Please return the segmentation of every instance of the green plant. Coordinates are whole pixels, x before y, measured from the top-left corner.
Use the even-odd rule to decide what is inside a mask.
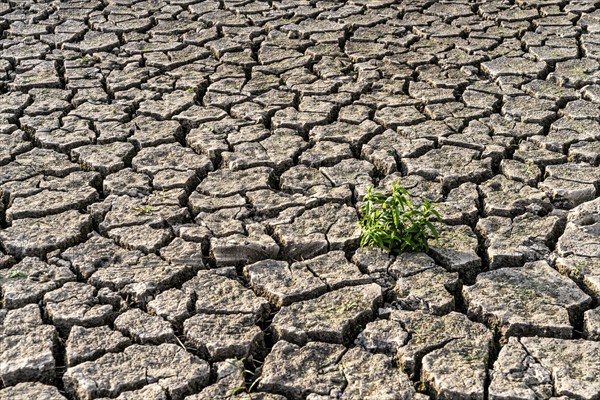
[[[242,394],[249,395],[247,396],[251,399],[252,398],[251,394],[253,391],[255,387],[259,382],[261,378],[258,378],[252,382],[250,386],[247,387],[246,385],[240,386],[233,390],[231,394],[231,396],[238,396]]]
[[[533,161],[529,160],[527,160],[524,167],[521,170],[523,173],[529,176],[535,176],[535,171],[536,165]]]
[[[27,274],[19,270],[11,270],[6,276],[7,278],[12,279],[21,279],[26,278],[29,276]]]
[[[360,237],[360,247],[369,246],[384,248],[397,253],[409,251],[428,251],[428,237],[438,238],[439,234],[432,222],[439,222],[441,218],[439,213],[436,209],[439,205],[425,198],[421,198],[421,204],[415,207],[412,203],[408,191],[397,182],[392,185],[392,193],[388,196],[383,193],[374,192],[371,186],[363,199],[364,203],[360,209],[362,216],[359,222],[362,229]]]
[[[351,302],[343,305],[342,308],[345,311],[350,311],[358,307],[358,303],[356,302]]]
[[[160,211],[160,208],[149,206],[151,205],[146,205],[144,206],[139,206],[133,207],[133,211],[137,214],[140,215],[144,215],[151,214],[156,211]]]
[[[253,399],[251,394],[255,387],[258,383],[260,381],[260,377],[254,379],[255,373],[245,368],[244,363],[247,360],[244,358],[239,359],[236,357],[233,365],[239,369],[245,382],[251,382],[249,386],[246,384],[241,385],[235,388],[231,393],[231,397],[242,395],[248,395],[249,399]]]
[[[87,163],[83,162],[81,162],[80,165],[81,170],[83,171],[90,172],[94,170],[93,166]]]

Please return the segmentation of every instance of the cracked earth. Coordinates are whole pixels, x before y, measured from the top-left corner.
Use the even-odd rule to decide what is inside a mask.
[[[214,399],[299,400],[488,399],[493,400],[600,399],[600,3],[595,0],[434,1],[430,0],[267,1],[249,0],[4,0],[0,12],[0,400],[60,400],[210,400]],[[440,238],[431,241],[429,252],[393,256],[379,249],[359,248],[358,208],[370,185],[387,192],[398,178],[417,204],[423,196],[441,204]]]

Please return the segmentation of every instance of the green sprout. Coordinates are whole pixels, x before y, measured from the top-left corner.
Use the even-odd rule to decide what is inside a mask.
[[[259,382],[261,378],[255,378],[255,373],[249,370],[244,367],[245,358],[238,359],[236,356],[235,365],[241,372],[245,382],[252,381],[250,385],[248,386],[245,384],[239,386],[233,389],[230,396],[233,397],[244,394],[248,395],[251,399],[251,394],[255,387]]]
[[[384,248],[392,252],[399,253],[410,251],[419,252],[429,250],[428,241],[429,237],[438,238],[439,234],[432,222],[441,222],[441,216],[436,209],[439,205],[425,198],[421,199],[422,203],[416,207],[412,204],[408,191],[397,182],[392,185],[392,193],[389,197],[382,193],[374,192],[371,186],[363,199],[364,203],[360,209],[362,217],[359,222],[362,229],[360,237],[360,247],[368,246]]]
[[[141,215],[151,214],[156,211],[157,211],[161,208],[154,207],[147,205],[143,206],[141,206],[133,207],[133,210],[136,214]]]
[[[29,276],[25,273],[19,270],[11,270],[6,276],[7,278],[12,279],[23,279],[28,277]]]

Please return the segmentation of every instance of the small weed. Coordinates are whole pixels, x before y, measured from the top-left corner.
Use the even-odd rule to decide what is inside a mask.
[[[28,277],[29,276],[25,273],[19,270],[11,270],[6,276],[7,278],[12,279],[23,279]]]
[[[255,387],[259,382],[261,378],[257,378],[257,379],[253,381],[251,385],[247,387],[246,385],[240,386],[233,390],[231,394],[232,398],[234,396],[238,396],[243,394],[248,395],[248,397],[252,398],[250,394],[251,394]]]
[[[523,173],[529,176],[535,176],[535,169],[536,165],[531,160],[527,160],[526,164],[525,165],[521,170]]]
[[[191,94],[195,93],[195,89],[191,87],[189,89],[188,87],[185,91],[188,93],[193,93]]]
[[[84,171],[89,172],[94,171],[94,167],[89,164],[84,162],[81,162],[80,165],[81,170]]]
[[[417,208],[411,203],[408,191],[396,182],[392,187],[392,193],[389,197],[382,193],[374,192],[371,186],[363,199],[364,203],[361,207],[362,218],[359,222],[362,229],[360,237],[360,247],[369,246],[384,248],[397,253],[402,253],[408,251],[414,251],[418,252],[428,250],[428,237],[438,238],[439,234],[432,222],[439,222],[441,218],[439,212],[435,209],[440,205],[422,197],[422,203]]]
[[[99,62],[100,60],[101,59],[97,56],[92,56],[85,54],[87,55],[82,56],[79,61],[80,61],[81,64],[86,64],[89,62]]]
[[[160,208],[154,207],[147,205],[143,206],[141,206],[133,207],[133,210],[136,214],[141,215],[151,214],[156,211],[160,210]]]
[[[247,395],[250,399],[252,398],[251,394],[255,387],[258,383],[260,381],[260,377],[255,379],[254,378],[255,373],[249,370],[245,369],[244,364],[245,360],[244,358],[240,359],[236,358],[234,366],[238,368],[241,372],[245,382],[251,381],[252,382],[249,386],[245,384],[241,385],[237,387],[232,391],[230,396],[233,397],[243,395]]]

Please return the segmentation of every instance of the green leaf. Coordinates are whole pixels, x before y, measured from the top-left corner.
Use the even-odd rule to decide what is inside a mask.
[[[238,386],[232,391],[231,396],[235,396],[240,393],[247,393],[248,391],[248,389],[244,386]]]
[[[6,276],[6,278],[11,279],[23,279],[28,277],[29,276],[25,273],[19,270],[11,270]]]
[[[409,192],[400,185],[400,181],[396,181],[392,186],[392,192],[389,196],[375,191],[373,185],[368,189],[359,211],[361,215],[359,222],[361,228],[360,241],[360,247],[371,246],[383,248],[396,253],[407,251],[422,251],[429,248],[427,241],[430,236],[436,238],[440,236],[433,223],[441,221],[441,217],[437,209],[439,205],[426,198],[421,198],[418,207],[413,206]]]

